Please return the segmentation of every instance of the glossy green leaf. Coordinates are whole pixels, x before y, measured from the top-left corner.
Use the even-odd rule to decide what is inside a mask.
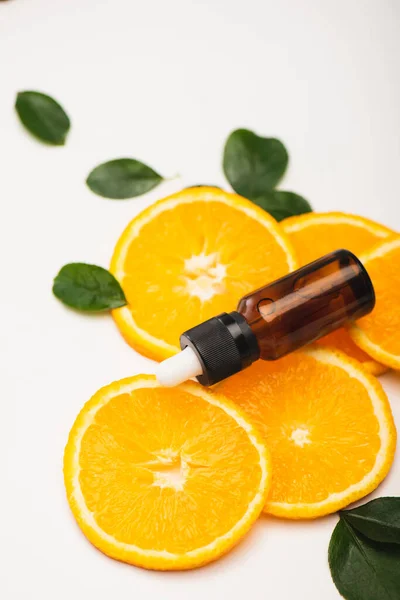
[[[284,145],[276,138],[263,138],[248,130],[240,129],[231,133],[226,142],[223,157],[223,168],[226,176],[233,189],[238,193],[250,199],[257,198],[275,187],[284,175],[288,164],[288,154]]]
[[[330,541],[328,556],[332,578],[340,594],[347,600],[400,600],[400,546],[395,544],[383,544],[370,540],[349,525],[345,520],[341,519],[335,528]]]
[[[122,158],[103,163],[92,170],[87,179],[86,183],[93,192],[105,198],[118,199],[126,199],[142,195],[149,191],[158,185],[163,179],[160,175],[151,168],[137,160],[128,158]]]
[[[340,512],[340,517],[344,520],[351,526],[370,539],[380,542],[400,544],[400,497],[383,497],[378,498],[351,510],[344,510]]]
[[[271,190],[256,198],[252,201],[268,212],[278,221],[280,221],[288,217],[305,213],[312,212],[311,206],[307,200],[301,196],[292,192],[276,190]]]
[[[66,137],[70,128],[70,119],[58,102],[49,96],[35,91],[24,91],[17,94],[15,107],[18,115],[21,121],[27,130],[42,141],[55,145],[62,145],[66,142]]]
[[[65,304],[78,310],[94,312],[104,311],[120,307],[126,304],[125,296],[119,283],[110,272],[103,268],[98,266],[84,263],[71,263],[62,267],[60,271],[54,280],[53,291],[54,295]]]

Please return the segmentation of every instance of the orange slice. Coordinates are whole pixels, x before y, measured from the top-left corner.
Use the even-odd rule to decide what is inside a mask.
[[[359,216],[337,212],[329,213],[310,213],[285,219],[281,225],[290,238],[296,250],[300,265],[306,264],[330,252],[340,248],[345,248],[353,252],[358,256],[381,240],[393,235],[393,231],[373,221]],[[345,329],[341,329],[321,339],[318,343],[334,347],[345,352],[350,356],[359,360],[368,371],[376,375],[383,373],[388,369],[384,366],[376,362],[354,343]]]
[[[229,401],[193,382],[186,383],[175,389],[160,388],[152,376],[140,375],[113,383],[99,390],[83,408],[71,431],[64,456],[64,475],[69,504],[80,527],[88,539],[100,550],[113,558],[150,569],[172,570],[193,568],[214,560],[234,546],[249,529],[262,510],[265,503],[270,481],[270,467],[269,456],[260,435],[241,410]]]
[[[356,322],[349,327],[349,332],[355,343],[376,360],[395,369],[400,369],[400,242],[400,236],[396,235],[382,242],[369,251],[363,254],[361,258],[369,273],[373,282],[376,296],[376,304],[374,310],[370,314]]]
[[[387,372],[388,368],[383,364],[374,360],[355,343],[345,328],[341,328],[315,342],[321,346],[325,346],[335,348],[345,353],[352,358],[357,359],[370,374],[377,376]]]
[[[295,247],[300,265],[307,264],[323,255],[340,248],[345,248],[358,255],[381,240],[395,233],[388,228],[369,219],[360,216],[337,212],[329,212],[327,213],[311,213],[290,217],[282,221],[281,225],[290,238]]]
[[[272,488],[264,510],[274,515],[292,519],[313,518],[334,512],[373,491],[387,474],[394,458],[396,432],[388,400],[378,380],[363,369],[358,362],[337,351],[315,346],[310,347],[274,362],[258,361],[249,368],[219,384],[217,390],[233,400],[244,410],[260,430],[271,452],[273,472]]]
[[[173,355],[179,350],[179,337],[182,332],[204,320],[223,312],[234,310],[243,295],[293,270],[296,264],[291,244],[274,219],[255,204],[239,196],[214,188],[190,188],[160,201],[146,209],[129,224],[117,244],[111,263],[111,271],[121,283],[129,305],[113,311],[115,321],[129,344],[150,358],[161,360]]]

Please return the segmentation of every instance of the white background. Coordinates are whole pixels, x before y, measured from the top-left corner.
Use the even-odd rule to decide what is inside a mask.
[[[327,563],[327,547],[336,516],[309,523],[288,523],[263,517],[236,551],[211,566],[188,573],[152,573],[114,562],[91,547],[77,528],[65,501],[62,477],[62,454],[70,426],[83,403],[103,384],[134,373],[151,372],[153,364],[126,346],[109,316],[82,316],[62,307],[51,295],[52,279],[64,262],[85,261],[107,266],[116,240],[127,222],[149,202],[188,183],[223,183],[220,162],[224,139],[231,130],[244,125],[264,135],[280,137],[289,147],[291,162],[283,187],[304,194],[317,210],[346,210],[368,216],[400,230],[399,188],[400,132],[400,6],[396,0],[132,0],[12,0],[0,3],[0,104],[1,408],[0,549],[1,557],[0,597],[5,600],[134,598],[140,600],[243,600],[332,600],[340,598],[330,579]],[[83,184],[87,173],[100,161],[130,155],[148,163],[168,177],[180,173],[183,179],[170,182],[146,197],[116,203],[94,196]],[[17,90],[40,89],[59,99],[71,116],[72,130],[65,148],[45,147],[24,132],[12,110]],[[400,377],[391,374],[382,378],[400,426]],[[376,494],[400,494],[400,462]]]

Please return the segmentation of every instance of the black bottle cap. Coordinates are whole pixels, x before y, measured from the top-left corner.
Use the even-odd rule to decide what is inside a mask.
[[[196,378],[202,385],[210,386],[242,370],[259,358],[260,352],[256,338],[246,320],[240,313],[234,311],[230,313],[223,313],[204,322],[188,330],[181,335],[180,342],[182,350],[189,346],[193,349],[200,361],[204,372]]]

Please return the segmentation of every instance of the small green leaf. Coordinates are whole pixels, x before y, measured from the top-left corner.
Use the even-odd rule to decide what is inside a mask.
[[[19,117],[24,126],[34,135],[42,141],[55,145],[62,145],[65,143],[67,134],[70,128],[70,119],[61,106],[54,99],[47,95],[34,91],[24,91],[17,94],[15,107]]]
[[[331,538],[328,555],[330,569],[333,580],[340,594],[347,600],[400,600],[400,546],[393,544],[380,544],[367,538],[352,528],[345,520],[341,519],[336,526]]]
[[[231,133],[226,142],[223,159],[223,168],[226,176],[233,189],[238,193],[250,199],[254,199],[275,187],[284,175],[288,164],[288,154],[284,145],[276,138],[263,138],[248,130],[240,129]]]
[[[105,198],[118,199],[126,199],[142,195],[149,191],[158,185],[163,179],[158,173],[146,165],[134,159],[126,158],[122,158],[103,163],[92,170],[87,179],[86,183],[93,192]]]
[[[268,212],[278,221],[280,221],[288,217],[305,213],[312,212],[311,206],[307,200],[301,196],[292,192],[276,190],[271,190],[263,194],[263,195],[253,199],[252,201]]]
[[[351,510],[344,510],[340,511],[340,517],[358,531],[370,539],[378,542],[393,543],[400,544],[400,498],[396,497],[382,497],[371,501],[361,506]]]
[[[125,305],[126,301],[124,293],[119,283],[110,272],[99,266],[82,263],[71,263],[62,267],[60,271],[54,280],[53,291],[54,295],[60,300],[67,305],[78,310],[94,312],[104,311],[120,307]]]

